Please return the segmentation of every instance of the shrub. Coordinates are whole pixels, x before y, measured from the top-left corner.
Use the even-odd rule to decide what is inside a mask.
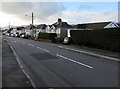
[[[52,41],[50,42],[55,42],[55,37],[58,35],[55,33],[48,33],[40,32],[38,35],[38,39],[50,39]]]
[[[120,42],[120,29],[102,29],[96,30],[96,29],[94,30],[71,30],[70,32],[72,39],[73,40],[75,44],[89,46],[87,47],[92,47],[97,48],[104,49],[112,51],[120,52],[120,44],[119,46]]]

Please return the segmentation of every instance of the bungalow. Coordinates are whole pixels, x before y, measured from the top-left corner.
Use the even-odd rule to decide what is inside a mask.
[[[97,29],[110,28],[116,28],[120,27],[116,24],[118,23],[112,22],[99,22],[95,23],[91,23],[79,24],[77,25],[77,29],[82,30],[90,30]]]
[[[120,24],[118,23],[112,22],[110,23],[103,28],[120,28]]]
[[[117,23],[117,24],[119,27],[120,29],[120,22]]]
[[[97,29],[110,28],[120,28],[120,23],[110,22],[99,22],[95,23],[85,23],[83,24],[71,25],[70,29],[69,27],[68,30],[67,36],[70,37],[70,30],[90,30]]]

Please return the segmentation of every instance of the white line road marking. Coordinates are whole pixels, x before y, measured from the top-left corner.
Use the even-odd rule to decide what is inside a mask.
[[[33,46],[35,45],[33,45],[28,43],[28,45]]]
[[[70,50],[77,52],[82,53],[89,55],[98,57],[102,58],[109,59],[117,61],[119,61],[119,59],[117,58],[115,58],[107,56],[101,55],[94,53],[92,53],[84,51],[72,49],[65,47],[65,48],[61,46],[57,46],[60,48],[62,48]]]
[[[86,67],[92,69],[93,67],[83,63],[77,61],[63,56],[58,54],[56,54],[57,56],[65,59],[78,64]]]
[[[15,51],[13,47],[8,43],[8,44],[12,50],[14,54],[14,56],[15,56],[17,61],[21,68],[21,69],[26,76],[29,80],[34,89],[37,89],[35,84],[32,79],[27,73],[23,67],[20,61],[19,60],[18,56]]]
[[[37,48],[47,52],[50,52],[48,50],[38,47]]]
[[[30,44],[28,43],[28,45],[32,45]]]
[[[31,46],[35,46],[33,45],[31,44]]]

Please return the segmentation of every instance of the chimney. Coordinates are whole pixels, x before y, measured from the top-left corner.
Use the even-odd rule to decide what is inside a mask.
[[[60,18],[58,18],[58,23],[61,23],[62,21],[62,19]]]

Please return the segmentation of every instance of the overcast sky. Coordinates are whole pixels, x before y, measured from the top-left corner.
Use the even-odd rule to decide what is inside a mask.
[[[31,23],[31,14],[33,11],[34,15],[34,24],[52,24],[57,21],[58,18],[60,18],[64,21],[68,22],[70,24],[78,24],[83,23],[98,22],[109,21],[113,21],[117,22],[118,16],[118,3],[116,2],[2,2],[0,12],[0,26],[7,26],[9,23],[10,21],[11,25],[26,25]],[[27,15],[29,16],[24,16]]]

